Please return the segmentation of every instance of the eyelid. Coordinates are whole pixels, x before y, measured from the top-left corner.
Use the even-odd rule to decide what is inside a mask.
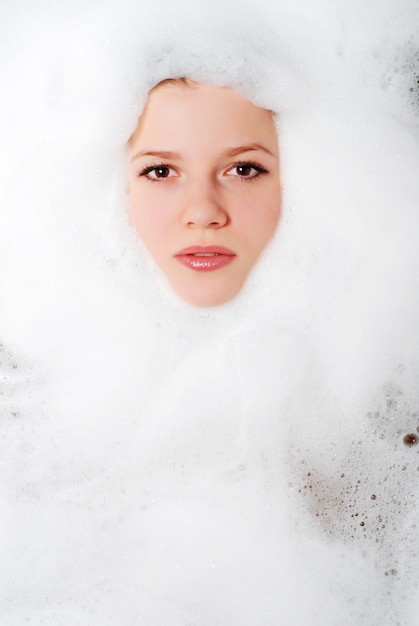
[[[250,160],[241,160],[235,162],[231,164],[226,168],[224,170],[224,175],[231,176],[235,178],[245,178],[250,179],[258,177],[261,174],[266,174],[270,171],[264,166],[258,162]],[[233,175],[229,174],[230,171],[238,167],[250,167],[256,170],[257,174],[250,176],[245,177],[239,175],[241,174]]]
[[[159,162],[157,163],[153,163],[144,167],[137,171],[137,177],[143,177],[150,181],[155,182],[161,182],[170,178],[174,178],[180,175],[177,169],[168,163]],[[155,170],[160,168],[168,168],[171,172],[175,172],[175,174],[169,174],[167,177],[157,178],[147,176]]]
[[[258,178],[260,175],[269,173],[268,169],[260,163],[253,160],[238,160],[223,168],[222,175],[243,180],[252,180]],[[154,162],[136,171],[137,178],[143,177],[150,182],[162,182],[169,179],[179,177],[180,175],[178,168],[166,162]],[[251,175],[246,176],[238,174],[232,174],[231,171],[239,167],[249,167],[256,171]],[[170,172],[168,176],[159,178],[149,175],[159,168],[167,168]]]

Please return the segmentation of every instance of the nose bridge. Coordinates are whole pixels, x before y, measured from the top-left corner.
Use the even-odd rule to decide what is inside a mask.
[[[222,204],[220,195],[215,178],[208,176],[197,176],[190,180],[184,198],[183,217],[184,223],[191,227],[204,228],[212,227],[218,228],[226,224],[227,220],[227,214]]]

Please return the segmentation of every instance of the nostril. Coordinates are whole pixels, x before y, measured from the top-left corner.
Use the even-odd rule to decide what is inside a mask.
[[[214,229],[222,227],[227,221],[227,214],[223,207],[214,201],[215,202],[191,202],[186,208],[185,206],[183,218],[186,225],[191,228],[212,228]]]

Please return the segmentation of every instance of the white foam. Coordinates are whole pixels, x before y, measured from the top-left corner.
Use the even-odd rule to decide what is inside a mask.
[[[418,428],[418,301],[418,11],[413,0],[354,2],[259,2],[255,7],[216,1],[198,7],[192,1],[145,3],[113,1],[75,3],[65,6],[21,1],[2,7],[0,48],[2,57],[0,220],[1,374],[1,514],[2,562],[0,622],[12,626],[30,623],[52,626],[138,624],[174,626],[255,625],[415,624],[418,452],[402,440]],[[231,85],[278,115],[285,206],[279,230],[239,298],[221,308],[199,310],[176,301],[134,238],[126,215],[125,147],[152,83],[174,75]]]

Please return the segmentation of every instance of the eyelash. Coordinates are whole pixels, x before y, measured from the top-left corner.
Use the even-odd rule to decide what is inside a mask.
[[[252,182],[257,179],[261,175],[269,173],[267,169],[259,163],[252,161],[238,161],[231,166],[228,171],[241,167],[249,167],[256,170],[257,173],[251,176],[236,176],[243,182]],[[159,183],[171,177],[163,177],[160,179],[153,179],[148,177],[148,174],[156,170],[165,168],[170,169],[175,169],[166,163],[160,163],[156,164],[152,164],[137,172],[137,177],[144,177],[148,181],[152,183]]]
[[[238,175],[238,176],[242,182],[252,182],[257,179],[260,175],[267,174],[268,170],[260,164],[255,162],[249,161],[239,161],[234,163],[231,169],[242,167],[250,167],[256,170],[258,172],[252,176],[242,176]]]
[[[158,179],[152,179],[147,177],[148,174],[155,170],[165,168],[169,169],[173,169],[170,165],[163,163],[159,163],[157,164],[152,164],[137,172],[137,176],[140,177],[145,177],[147,181],[152,182],[160,182],[164,180],[166,178]]]

